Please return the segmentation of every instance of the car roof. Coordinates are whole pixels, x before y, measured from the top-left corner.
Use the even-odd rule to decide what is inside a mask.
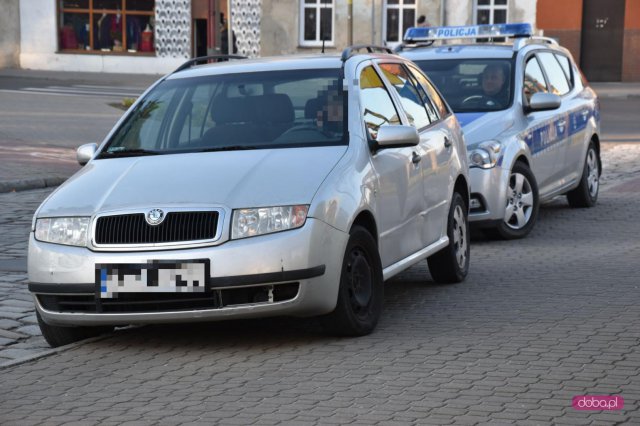
[[[399,53],[404,57],[411,60],[426,60],[431,59],[435,60],[452,59],[463,59],[486,58],[506,59],[514,57],[514,50],[512,44],[447,44],[449,45],[425,46],[410,48]]]

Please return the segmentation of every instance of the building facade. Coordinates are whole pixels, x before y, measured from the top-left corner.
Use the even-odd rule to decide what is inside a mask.
[[[561,44],[570,50],[588,79],[594,81],[640,81],[640,0],[562,0],[537,0],[537,27],[543,30],[545,35],[558,39]]]
[[[400,42],[406,28],[417,25],[419,17],[425,16],[427,26],[487,24],[510,22],[530,22],[539,33],[556,38],[571,50],[589,78],[596,80],[625,81],[640,80],[640,0],[306,0],[19,0],[19,49],[2,49],[0,56],[10,51],[21,67],[36,69],[136,73],[165,73],[174,69],[187,58],[228,52],[229,40],[227,28],[230,24],[236,53],[251,57],[301,53],[338,52],[350,44],[371,44],[393,46]],[[616,39],[616,49],[607,48],[607,37]]]

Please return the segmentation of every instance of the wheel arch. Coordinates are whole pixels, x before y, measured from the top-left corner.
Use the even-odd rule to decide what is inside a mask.
[[[377,245],[378,243],[378,235],[377,226],[374,215],[368,210],[364,210],[359,212],[352,223],[350,229],[351,229],[355,226],[360,226],[366,229],[371,235],[374,239]]]
[[[467,208],[469,208],[470,202],[470,195],[469,186],[467,180],[464,175],[460,174],[457,178],[454,185],[453,193],[457,193],[461,194],[466,204]]]

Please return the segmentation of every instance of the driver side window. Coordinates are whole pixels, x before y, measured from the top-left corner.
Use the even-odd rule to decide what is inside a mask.
[[[548,90],[543,73],[536,57],[531,57],[528,61],[525,68],[525,72],[523,90],[523,94],[528,105],[533,94],[540,92],[545,94]]]
[[[360,94],[362,113],[363,119],[369,135],[372,140],[377,140],[378,129],[383,125],[397,125],[401,124],[400,119],[392,100],[382,81],[372,66],[367,66],[360,75]]]

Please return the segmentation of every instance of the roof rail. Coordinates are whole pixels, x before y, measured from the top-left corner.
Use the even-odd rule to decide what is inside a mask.
[[[529,38],[521,38],[516,40],[513,46],[513,51],[517,51],[527,45],[532,44],[546,44],[550,45],[559,46],[558,41],[552,38],[548,37],[537,36],[533,36]]]
[[[245,56],[237,55],[233,55],[217,54],[219,55],[214,55],[198,57],[190,59],[177,68],[173,73],[176,73],[189,68],[201,62],[207,61],[216,60],[215,62],[220,62],[220,60],[239,59],[249,59]]]
[[[404,43],[404,42],[397,45],[393,50],[394,53],[397,53],[406,50],[418,48],[423,47],[429,47],[433,45],[434,44],[434,40],[430,40],[428,41],[412,43]]]
[[[343,50],[341,57],[341,61],[345,62],[356,52],[362,49],[366,49],[368,53],[380,52],[384,53],[395,54],[391,48],[383,46],[371,45],[364,44],[362,45],[356,45],[350,46]]]

